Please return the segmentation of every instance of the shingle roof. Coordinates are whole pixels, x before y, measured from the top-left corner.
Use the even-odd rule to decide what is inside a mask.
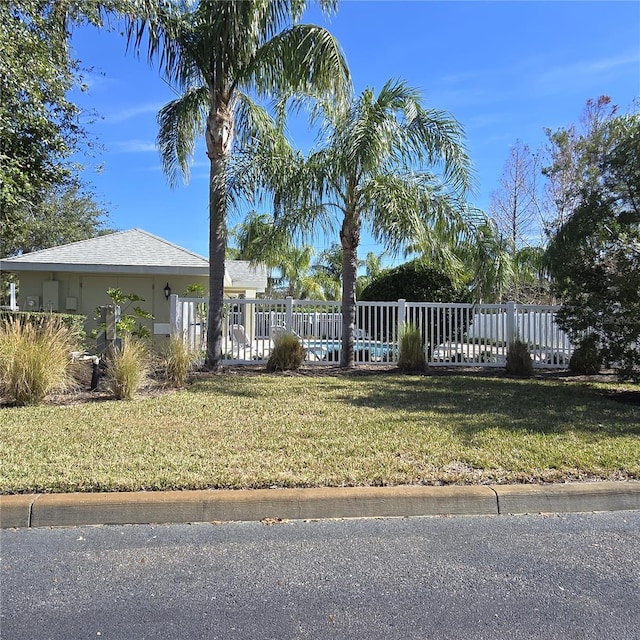
[[[257,265],[253,266],[250,262],[237,260],[226,260],[225,265],[226,274],[230,279],[233,287],[240,287],[255,288],[259,291],[265,291],[267,284],[267,272],[264,265]]]
[[[209,276],[209,264],[206,258],[140,229],[131,229],[59,246],[0,260],[0,270],[17,272],[32,271],[44,271],[98,273],[189,275]],[[264,291],[267,281],[266,270],[261,266],[253,267],[246,261],[226,261],[226,284],[236,287],[253,287]]]
[[[2,260],[2,269],[19,271],[32,270],[79,271],[121,273],[183,273],[187,275],[208,275],[208,262],[205,258],[140,229],[132,229],[46,249]]]

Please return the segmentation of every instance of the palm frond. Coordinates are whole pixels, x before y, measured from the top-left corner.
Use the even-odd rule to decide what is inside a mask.
[[[350,73],[343,53],[338,42],[328,30],[314,25],[303,25],[297,24],[275,35],[259,48],[250,66],[248,66],[239,82],[255,88],[259,96],[285,96],[300,101],[306,101],[310,97],[329,96],[336,101],[344,101],[351,93]]]
[[[414,105],[416,109],[415,114],[407,123],[403,145],[421,162],[425,162],[434,167],[443,166],[443,181],[463,195],[474,189],[474,179],[472,175],[472,164],[466,148],[461,142],[464,138],[464,131],[461,125],[452,117],[442,111],[430,109],[424,109],[419,105]]]
[[[208,91],[206,87],[195,87],[186,91],[181,97],[166,104],[160,111],[158,115],[159,130],[157,140],[165,173],[171,186],[176,186],[180,174],[187,182],[189,175],[189,159],[193,156],[195,141],[203,134],[208,108]]]
[[[283,156],[290,157],[293,153],[292,147],[286,136],[283,121],[273,117],[269,111],[262,105],[256,102],[246,93],[239,91],[236,94],[235,125],[236,136],[235,143],[237,152],[247,148],[253,153],[259,152],[266,158],[274,155],[278,157]]]
[[[140,54],[142,45],[146,43],[146,50],[147,58],[150,63],[158,63],[161,71],[168,78],[173,78],[176,64],[180,62],[180,43],[185,27],[189,24],[184,19],[184,13],[178,3],[167,0],[137,0],[135,9],[127,13],[126,26],[127,48],[133,49],[136,54]]]
[[[470,270],[468,278],[470,289],[475,299],[490,302],[496,302],[500,300],[503,292],[513,277],[513,264],[507,243],[501,238],[495,225],[490,219],[486,219],[485,224],[478,226],[474,238],[467,238],[462,241],[457,253]]]
[[[343,157],[343,166],[352,168],[352,173],[374,174],[381,168],[387,167],[394,157],[397,145],[402,139],[402,123],[398,116],[398,111],[405,104],[404,84],[391,82],[384,86],[377,98],[371,89],[365,89],[348,111],[339,111],[330,117],[334,132],[330,143],[334,149],[340,149]]]
[[[428,174],[416,174],[382,173],[369,180],[363,192],[363,199],[366,204],[365,216],[373,230],[374,236],[390,250],[396,252],[410,243],[417,244],[422,236],[428,237],[436,232],[441,239],[448,233],[453,236],[457,233],[460,221],[459,202],[448,193],[441,189],[435,177]]]
[[[236,148],[229,166],[232,190],[250,199],[255,203],[262,201],[278,190],[289,178],[300,156],[292,147],[280,122],[275,120],[267,110],[243,93],[237,93],[237,104],[235,114],[236,134]]]
[[[340,142],[346,148],[350,148],[350,162],[359,162],[366,171],[368,161],[378,168],[383,160],[387,167],[394,165],[405,170],[414,170],[427,167],[431,169],[442,167],[443,173],[442,179],[449,187],[460,191],[462,195],[473,187],[471,162],[463,142],[464,130],[457,120],[445,112],[432,109],[425,109],[422,105],[422,96],[418,90],[409,86],[403,80],[391,79],[385,84],[376,97],[371,89],[366,89],[354,104],[347,117],[352,123],[344,132],[347,138]]]

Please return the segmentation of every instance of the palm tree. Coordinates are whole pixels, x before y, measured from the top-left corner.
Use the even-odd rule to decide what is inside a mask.
[[[410,241],[423,247],[436,246],[445,228],[454,236],[463,221],[464,208],[461,199],[470,186],[470,162],[462,142],[463,133],[459,124],[443,112],[423,108],[419,92],[398,81],[389,81],[376,96],[370,88],[346,105],[322,104],[323,126],[321,147],[304,159],[293,151],[283,152],[279,157],[263,152],[252,158],[263,175],[269,175],[274,193],[276,223],[310,234],[319,224],[334,229],[338,223],[342,260],[342,346],[341,367],[353,367],[353,332],[356,320],[356,280],[358,264],[357,250],[363,225],[368,225],[375,239],[393,253]],[[442,170],[439,178],[433,173],[434,169]]]
[[[310,246],[297,247],[293,243],[290,235],[275,227],[272,216],[251,212],[244,221],[234,227],[229,233],[239,247],[227,249],[227,255],[233,255],[234,259],[247,260],[254,264],[263,264],[267,269],[269,282],[281,281],[287,283],[283,294],[298,298],[307,297],[325,299],[321,280],[310,275],[310,270],[316,271],[311,262],[314,251]],[[270,285],[268,293],[273,293]],[[274,277],[276,271],[281,275]]]
[[[324,292],[324,299],[335,300],[339,300],[341,293],[342,271],[342,249],[340,245],[335,244],[321,252],[318,262],[311,268],[314,276]]]
[[[358,277],[356,284],[357,295],[359,296],[366,287],[381,274],[383,270],[382,263],[382,258],[384,254],[378,255],[372,252],[368,252],[364,261],[365,270],[365,274]]]
[[[478,302],[500,302],[513,277],[513,262],[509,250],[509,243],[507,239],[501,236],[495,223],[491,218],[486,217],[473,226],[473,233],[462,234],[459,242],[453,249],[454,258],[453,267],[450,272],[452,279],[456,284],[468,287],[473,299]]]
[[[149,62],[157,61],[167,82],[178,89],[181,95],[163,107],[158,116],[159,126],[158,143],[165,172],[173,187],[180,176],[187,179],[197,137],[204,135],[210,165],[209,294],[207,353],[205,367],[217,370],[221,361],[224,266],[227,232],[227,211],[236,194],[229,179],[228,166],[233,152],[262,130],[265,122],[271,123],[265,110],[249,97],[248,91],[258,98],[326,95],[339,102],[350,89],[349,72],[338,44],[328,31],[315,25],[298,24],[307,4],[307,0],[236,0],[191,2],[172,0],[140,0],[145,16],[128,24],[128,41],[139,52],[144,42],[148,43]],[[320,0],[323,11],[335,10],[336,0]]]
[[[287,283],[286,295],[296,298],[323,298],[322,289],[315,279],[309,275],[312,264],[312,259],[315,252],[311,246],[307,245],[303,247],[290,246],[288,251],[281,256],[279,267],[283,280]]]
[[[252,210],[242,222],[238,224],[230,230],[229,235],[238,247],[228,247],[227,252],[232,251],[236,259],[249,261],[254,264],[263,264],[268,268],[278,267],[282,256],[287,253],[291,246],[291,238],[286,234],[278,233],[278,229],[274,227],[273,217],[267,214],[259,214]]]

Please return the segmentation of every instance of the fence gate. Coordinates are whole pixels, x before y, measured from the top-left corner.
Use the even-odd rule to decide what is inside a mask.
[[[181,337],[190,348],[196,351],[203,352],[206,350],[206,320],[207,300],[200,298],[183,298],[173,294],[170,297],[170,332],[172,336],[176,335]]]

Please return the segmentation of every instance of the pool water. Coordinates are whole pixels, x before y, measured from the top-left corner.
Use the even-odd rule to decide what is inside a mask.
[[[354,352],[356,360],[376,362],[394,360],[396,356],[396,348],[390,344],[366,339],[362,340],[354,340]],[[337,340],[303,340],[303,346],[316,355],[319,359],[329,361],[339,361],[342,347],[341,341]]]

